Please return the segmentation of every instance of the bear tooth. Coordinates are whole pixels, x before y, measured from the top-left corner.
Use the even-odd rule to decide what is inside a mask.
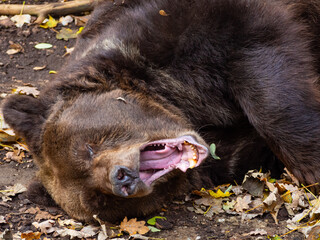
[[[197,163],[197,160],[195,159],[188,159],[189,163],[189,168],[191,169],[195,167]]]

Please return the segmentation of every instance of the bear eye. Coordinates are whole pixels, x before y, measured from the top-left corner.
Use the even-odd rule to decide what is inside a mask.
[[[88,152],[91,159],[94,157],[94,152],[92,146],[88,144],[86,144],[86,148]]]

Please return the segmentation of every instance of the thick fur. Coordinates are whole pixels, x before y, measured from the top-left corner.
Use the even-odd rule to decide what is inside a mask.
[[[279,159],[302,183],[311,184],[320,181],[320,101],[318,81],[320,69],[320,4],[315,0],[164,0],[129,0],[119,4],[104,2],[97,7],[79,39],[73,54],[66,66],[60,71],[56,81],[49,86],[38,99],[20,96],[9,97],[4,106],[5,120],[27,141],[40,168],[39,177],[53,199],[72,216],[79,219],[90,221],[93,214],[98,214],[102,219],[114,221],[126,216],[138,216],[147,214],[159,208],[167,199],[204,184],[214,184],[239,180],[249,168],[272,168]],[[110,187],[107,178],[115,165],[122,165],[135,170],[139,164],[137,146],[150,141],[180,136],[185,133],[192,134],[201,144],[217,143],[217,154],[223,159],[217,162],[210,158],[200,167],[183,173],[177,170],[165,175],[149,189],[142,188],[136,197],[128,198],[116,197],[109,191]],[[87,144],[93,145],[93,153],[86,148]],[[160,14],[159,10],[164,10],[166,14]]]

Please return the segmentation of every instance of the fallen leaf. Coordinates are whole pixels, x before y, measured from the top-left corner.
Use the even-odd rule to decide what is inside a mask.
[[[7,130],[4,130],[0,129],[0,143],[6,143],[15,142],[17,139],[18,138],[14,135],[13,135],[7,133],[11,131]]]
[[[42,222],[41,223],[35,222],[32,223],[32,225],[38,229],[40,229],[41,233],[48,234],[46,233],[51,233],[57,230],[57,228],[52,226],[56,223],[55,222],[54,220],[47,220]]]
[[[41,211],[38,207],[34,208],[35,207],[32,207],[28,209],[23,213],[34,214],[38,213],[37,212]]]
[[[11,18],[12,21],[15,22],[15,25],[20,28],[21,27],[25,24],[23,23],[25,23],[29,24],[31,20],[31,15],[27,14],[23,14],[19,15],[16,15],[12,17]]]
[[[241,195],[239,194],[243,193],[243,187],[239,185],[237,186],[232,186],[232,187],[231,191],[236,195]]]
[[[13,55],[19,53],[20,51],[16,49],[9,49],[5,52],[9,55]]]
[[[2,232],[0,232],[0,239],[19,239],[22,237],[20,236],[16,237],[18,238],[12,238],[14,237],[12,233],[13,230],[7,229],[6,229]]]
[[[137,221],[137,219],[135,218],[129,220],[129,222],[126,216],[122,222],[121,221],[120,227],[120,231],[122,232],[124,231],[129,233],[129,235],[133,235],[137,233],[142,234],[148,233],[149,229],[146,225],[145,227],[145,221]]]
[[[33,68],[33,70],[38,71],[42,70],[46,68],[46,65],[42,66],[37,66]]]
[[[0,16],[0,25],[6,27],[6,28],[11,27],[15,25],[13,22],[14,21],[9,20],[11,19],[6,16]]]
[[[204,214],[205,216],[210,218],[213,217],[214,214],[218,214],[224,212],[222,208],[222,199],[214,199],[214,203],[210,206]]]
[[[223,204],[222,208],[226,211],[227,211],[234,208],[234,207],[236,203],[236,201],[234,200],[230,201],[228,201]]]
[[[257,229],[248,233],[242,234],[244,236],[248,236],[263,235],[267,235],[267,232],[263,229]]]
[[[248,194],[243,197],[239,196],[237,197],[235,207],[234,206],[235,211],[239,212],[243,212],[241,211],[245,210],[249,209],[249,205],[252,201],[251,200],[251,195]]]
[[[208,191],[210,195],[211,196],[215,198],[223,198],[228,197],[233,194],[229,192],[225,192],[225,193],[220,190],[222,189],[218,189],[217,192],[211,191],[213,190],[208,190]]]
[[[245,176],[242,185],[242,187],[249,192],[252,196],[257,197],[262,197],[265,186],[265,185],[264,181],[260,181],[263,176],[263,174],[262,173],[258,173],[253,171],[249,171]]]
[[[320,239],[320,226],[315,226],[317,227],[312,227],[312,228],[307,239],[308,240],[316,240]]]
[[[59,21],[63,26],[67,26],[69,23],[73,22],[73,18],[69,15],[68,15],[64,17],[60,17]]]
[[[5,223],[6,223],[5,217],[4,216],[0,216],[0,224]]]
[[[59,21],[55,20],[52,16],[48,15],[49,19],[44,20],[43,24],[40,25],[40,27],[45,28],[52,28],[56,27]]]
[[[9,48],[6,53],[9,55],[12,55],[17,53],[24,52],[24,48],[18,43],[12,43],[12,41],[9,47]]]
[[[52,216],[54,215],[52,215],[48,212],[40,210],[38,207],[34,208],[32,207],[28,209],[23,213],[27,213],[31,214],[36,215],[35,218],[36,222],[37,221],[45,219],[57,219],[62,216],[60,215]]]
[[[37,49],[46,49],[51,48],[54,46],[52,44],[46,43],[38,43],[40,44],[36,44],[35,47]]]
[[[75,220],[71,219],[66,219],[64,220],[58,219],[58,222],[60,226],[68,226],[69,228],[76,229],[81,229],[83,226],[84,225],[80,222],[76,222]]]
[[[61,40],[62,39],[68,41],[68,39],[77,38],[78,30],[73,30],[69,28],[66,28],[62,27],[62,29],[56,34],[56,38]]]
[[[214,204],[215,197],[214,199],[213,197],[209,195],[207,196],[203,196],[202,198],[198,199],[197,199],[193,202],[197,205],[199,205],[210,206]]]
[[[166,217],[156,216],[152,218],[147,221],[148,224],[151,225],[155,225],[156,224],[156,220],[158,219],[162,219],[167,220]]]
[[[101,230],[98,236],[98,240],[104,240],[104,239],[117,237],[119,235],[110,227],[114,227],[114,225],[107,222],[105,222],[101,220],[96,216],[98,215],[93,215],[93,218],[97,220],[99,223],[101,227]]]
[[[209,150],[210,148],[210,153],[212,157],[216,160],[220,160],[220,156],[219,158],[216,154],[216,145],[213,143],[211,144]]]
[[[77,30],[77,34],[79,34],[83,31],[84,27],[80,27],[78,31]]]
[[[148,226],[149,230],[152,232],[160,232],[161,230],[153,226]]]
[[[57,72],[53,70],[51,70],[50,69],[49,74],[57,74]]]
[[[278,221],[277,216],[280,209],[284,202],[278,193],[278,188],[275,188],[273,192],[271,192],[267,198],[263,201],[264,207],[265,210],[269,211],[273,218],[276,224],[278,224]]]
[[[14,151],[12,152],[7,152],[4,158],[4,160],[8,161],[9,163],[12,159],[12,161],[15,161],[19,163],[23,163],[23,158],[25,157],[25,153],[21,151],[14,149]]]
[[[62,56],[64,57],[72,53],[74,49],[74,47],[69,48],[65,46],[66,53]]]
[[[41,233],[39,232],[30,232],[32,231],[29,232],[21,233],[21,238],[25,238],[23,239],[27,240],[40,239],[41,235]]]
[[[284,168],[284,169],[288,175],[291,179],[292,182],[297,186],[301,185],[300,184],[298,179],[286,168]]]
[[[10,198],[20,193],[27,191],[27,188],[21,184],[20,183],[16,183],[15,185],[7,187],[6,188],[5,190],[0,190],[0,196],[4,202],[11,201],[12,199]]]
[[[90,17],[90,15],[85,15],[87,16],[74,16],[75,20],[75,25],[78,26],[85,26],[85,25],[88,21]]]
[[[38,91],[36,87],[22,86],[24,87],[18,87],[14,89],[12,89],[12,93],[14,94],[27,95],[31,95],[35,97],[39,96],[40,92]]]
[[[90,225],[89,226],[83,227],[80,231],[66,228],[62,229],[56,229],[58,230],[54,231],[62,237],[70,236],[71,239],[76,238],[80,238],[80,239],[92,237],[97,234],[97,228]]]

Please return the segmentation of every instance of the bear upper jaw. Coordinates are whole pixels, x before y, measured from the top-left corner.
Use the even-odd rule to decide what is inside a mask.
[[[208,155],[208,151],[207,147],[203,145],[198,143],[191,135],[184,136],[172,139],[165,139],[148,143],[144,145],[140,148],[140,162],[139,177],[145,184],[149,186],[157,179],[175,169],[179,169],[184,172],[186,172],[188,168],[193,168],[199,166],[202,162]]]

